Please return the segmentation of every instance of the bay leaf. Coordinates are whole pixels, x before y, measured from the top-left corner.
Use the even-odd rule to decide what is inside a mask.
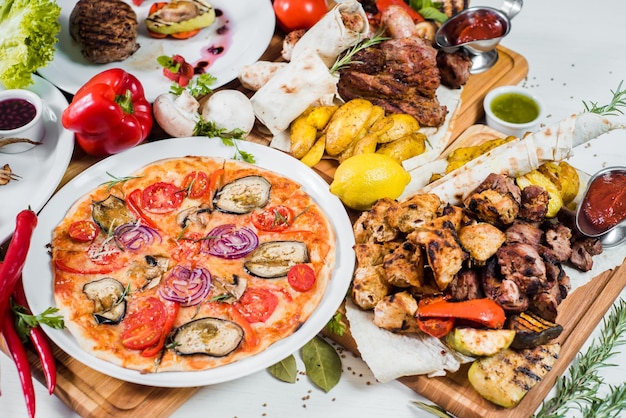
[[[285,382],[290,383],[295,383],[297,375],[297,368],[295,356],[291,355],[290,356],[273,365],[268,368],[269,373],[278,379]]]
[[[315,384],[326,392],[328,392],[339,382],[342,370],[342,365],[340,357],[332,345],[322,338],[318,336],[316,336],[302,347],[301,352],[301,356],[304,363],[307,374],[314,384]]]

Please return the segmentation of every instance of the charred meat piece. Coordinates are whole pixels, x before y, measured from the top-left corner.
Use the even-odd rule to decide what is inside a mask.
[[[386,280],[383,265],[377,265],[379,266],[363,267],[356,268],[353,279],[352,292],[352,299],[356,305],[365,310],[373,309],[377,303],[385,297],[389,292],[391,287]]]
[[[520,243],[518,244],[508,244],[501,247],[496,254],[501,273],[506,279],[510,279],[517,284],[521,291],[529,295],[535,294],[544,290],[547,286],[546,268],[543,260],[536,248],[530,245]]]
[[[571,230],[564,225],[558,222],[544,222],[545,233],[544,237],[546,245],[549,247],[560,262],[566,262],[570,257],[572,252],[571,243]]]
[[[481,272],[481,281],[483,290],[486,296],[495,301],[503,307],[503,309],[509,313],[517,313],[525,311],[529,305],[529,299],[527,295],[521,291],[519,287],[514,281],[500,276],[498,272],[498,264],[496,259],[490,259]]]
[[[488,259],[493,256],[505,241],[506,237],[504,233],[499,229],[491,224],[483,222],[476,223],[461,227],[458,234],[460,242],[464,249],[468,251],[471,258],[476,264],[481,265]]]
[[[434,194],[416,194],[396,205],[390,206],[387,212],[387,219],[390,226],[399,230],[404,233],[409,233],[421,226],[429,222],[438,216],[438,211],[441,204],[440,198]]]
[[[373,322],[379,327],[394,332],[417,332],[419,329],[416,319],[416,314],[418,307],[417,302],[411,294],[405,291],[387,296],[377,303],[374,309],[374,317]]]
[[[460,49],[452,53],[448,53],[440,49],[437,54],[437,64],[440,74],[441,84],[452,89],[457,89],[466,84],[467,80],[469,79],[472,62],[465,50]]]
[[[384,257],[383,265],[387,282],[392,285],[397,287],[404,288],[413,287],[418,288],[422,287],[424,280],[424,262],[421,251],[413,243],[406,241],[391,253]]]
[[[448,112],[447,108],[439,103],[436,96],[436,91],[440,84],[440,77],[436,61],[436,50],[425,40],[414,36],[384,41],[379,44],[362,50],[357,53],[348,67],[339,71],[338,93],[345,102],[357,97],[366,99],[381,107],[388,113],[406,113],[415,117],[422,126],[441,126]]]
[[[362,243],[370,241],[381,242],[386,242],[394,240],[398,235],[398,231],[390,226],[388,222],[387,213],[392,207],[398,204],[394,199],[384,198],[377,201],[369,211],[365,212],[358,218],[353,227],[355,238],[357,243]]]
[[[358,267],[363,267],[379,265],[383,263],[384,257],[394,251],[400,244],[396,242],[379,243],[372,242],[356,244],[354,247]]]
[[[504,175],[491,173],[464,201],[464,204],[467,209],[475,214],[480,219],[496,225],[509,225],[518,217],[521,201],[521,190],[514,182],[512,178]]]
[[[535,185],[530,185],[521,190],[521,205],[519,213],[519,217],[530,222],[539,222],[545,219],[548,210],[549,194],[543,187]]]
[[[137,40],[138,23],[136,14],[130,5],[120,0],[79,0],[71,12],[69,21],[70,25],[69,31],[72,38],[80,45],[82,54],[87,61],[97,64],[102,64],[124,60],[131,56],[139,47]]]
[[[540,228],[533,224],[522,221],[516,221],[505,230],[506,240],[506,244],[519,243],[525,243],[534,246],[540,245],[542,241],[544,232]]]
[[[481,280],[479,269],[472,269],[464,268],[460,271],[459,271],[453,280],[446,289],[444,293],[452,299],[461,301],[464,300],[476,299],[484,297],[484,293],[482,289]]]
[[[441,228],[433,228],[429,227],[421,228],[409,234],[407,238],[416,244],[423,246],[426,252],[428,264],[432,270],[435,281],[440,290],[445,290],[456,274],[461,268],[468,255],[461,245],[458,238],[455,227],[452,223],[448,221],[443,224]]]
[[[583,241],[579,240],[574,243],[572,247],[572,251],[569,259],[569,263],[577,269],[581,271],[588,271],[592,269],[593,265],[593,261],[592,256],[587,249]]]

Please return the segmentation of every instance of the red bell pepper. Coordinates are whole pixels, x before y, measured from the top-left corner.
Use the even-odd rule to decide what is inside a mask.
[[[120,68],[113,68],[99,73],[82,86],[75,95],[71,103],[64,111],[62,115],[62,123],[65,128],[75,132],[76,139],[81,148],[88,154],[96,156],[104,156],[114,154],[135,146],[144,141],[151,131],[153,124],[153,117],[151,103],[145,98],[143,86],[136,77]]]
[[[498,329],[502,328],[506,319],[504,310],[496,301],[486,298],[454,302],[442,300],[427,304],[418,307],[417,317],[421,320],[429,318],[453,318],[458,320],[462,320],[494,329]]]

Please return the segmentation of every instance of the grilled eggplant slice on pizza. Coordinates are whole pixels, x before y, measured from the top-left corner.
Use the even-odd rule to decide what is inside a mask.
[[[241,326],[232,321],[213,317],[208,317],[191,321],[179,327],[175,332],[172,338],[176,352],[181,355],[191,355],[200,354],[218,357],[226,356],[237,348],[241,342],[244,336],[244,332]]]
[[[255,251],[251,253],[250,257],[244,266],[249,273],[255,276],[263,278],[276,278],[286,276],[290,269],[296,264],[308,262],[309,257],[307,247],[305,243],[298,241],[271,241],[259,245]]]
[[[93,316],[98,324],[116,324],[120,322],[126,313],[125,287],[116,279],[110,277],[106,277],[84,284],[83,291],[89,300],[94,301],[94,307]]]
[[[268,202],[270,198],[270,193],[272,186],[268,180],[261,176],[256,175],[252,175],[237,179],[223,186],[216,194],[213,204],[217,209],[227,213],[240,214],[248,213],[256,209],[264,207]]]

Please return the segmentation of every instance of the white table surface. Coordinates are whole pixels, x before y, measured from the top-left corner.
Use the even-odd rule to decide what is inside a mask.
[[[610,89],[616,89],[620,81],[626,79],[626,59],[624,52],[626,2],[615,0],[586,1],[580,0],[557,0],[547,1],[527,0],[521,12],[513,19],[511,33],[502,41],[502,45],[523,55],[529,62],[529,75],[520,84],[527,87],[544,100],[548,110],[547,123],[554,123],[565,116],[584,110],[582,101],[606,103],[611,99]],[[338,417],[342,416],[414,418],[432,416],[411,406],[413,400],[425,400],[399,382],[377,383],[365,364],[347,351],[342,358],[344,371],[339,384],[327,394],[312,385],[303,374],[294,385],[278,381],[263,371],[235,381],[203,388],[174,413],[174,417],[188,418],[201,417]],[[578,167],[590,173],[604,165],[626,164],[626,132],[614,132],[594,140],[592,149],[581,150],[571,161]],[[1,376],[0,417],[27,417],[21,389],[14,366],[9,358],[0,354]],[[77,415],[55,396],[49,396],[45,388],[36,381],[37,418],[76,417]],[[621,384],[626,374],[626,349],[612,361],[618,365],[601,371],[608,384]],[[499,8],[502,2],[489,0],[474,0],[471,5],[486,5]],[[622,291],[621,297],[626,299],[626,291]],[[299,370],[303,371],[303,364],[299,362]],[[598,329],[592,336],[598,335]]]

